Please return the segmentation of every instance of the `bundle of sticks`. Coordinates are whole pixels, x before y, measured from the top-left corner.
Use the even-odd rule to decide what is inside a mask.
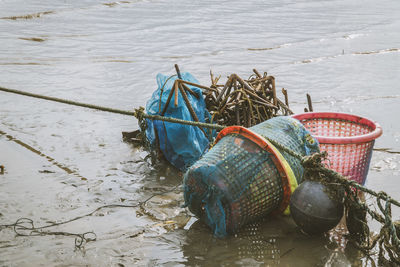
[[[215,78],[210,70],[211,80],[211,85],[209,87],[182,80],[178,65],[175,64],[176,71],[179,79],[176,79],[170,92],[163,110],[161,112],[161,101],[159,108],[162,116],[164,115],[174,94],[174,103],[177,107],[178,97],[179,92],[183,97],[186,105],[192,116],[194,121],[199,121],[188,99],[187,94],[191,94],[197,98],[201,97],[187,87],[187,85],[194,86],[202,89],[207,109],[211,115],[211,123],[214,123],[225,126],[238,125],[246,127],[250,127],[276,116],[295,114],[289,107],[287,91],[282,87],[282,93],[284,97],[284,102],[277,97],[277,93],[275,85],[275,77],[269,76],[265,71],[262,76],[256,69],[252,69],[254,73],[246,80],[243,79],[236,74],[231,74],[228,78],[225,84],[218,84],[220,77]],[[307,93],[308,107],[305,111],[313,111],[310,97]]]
[[[231,74],[228,78],[226,84],[218,84],[221,76],[215,78],[210,70],[211,80],[211,85],[207,86],[183,80],[178,65],[175,64],[178,79],[175,80],[170,91],[163,109],[160,96],[159,109],[159,115],[164,116],[168,107],[172,101],[175,106],[178,106],[178,94],[181,94],[184,101],[192,117],[193,121],[200,122],[188,98],[189,94],[197,98],[202,97],[188,87],[189,86],[197,87],[202,89],[202,93],[205,99],[206,107],[211,115],[211,121],[205,121],[224,126],[230,126],[234,125],[250,127],[276,116],[295,114],[289,107],[287,91],[282,87],[282,93],[284,97],[284,102],[277,97],[277,93],[275,85],[275,78],[272,76],[268,76],[265,71],[262,76],[256,69],[252,69],[254,73],[246,80],[243,79],[236,74]],[[143,139],[139,137],[139,133],[144,132],[145,126],[144,122],[141,131],[127,132],[123,132],[123,136],[124,140],[137,142]],[[311,98],[307,93],[308,109],[304,108],[304,112],[313,111]],[[211,138],[211,133],[207,134],[206,130],[200,127],[204,134]],[[161,95],[163,94],[165,83],[161,89]],[[144,121],[139,119],[140,124]]]
[[[268,76],[266,72],[262,75],[255,69],[253,69],[254,75],[250,76],[246,81],[236,74],[231,74],[224,85],[218,84],[220,77],[215,78],[210,71],[212,85],[210,87],[211,89],[204,91],[206,106],[212,117],[212,122],[215,123],[228,126],[233,125],[240,125],[246,127],[250,127],[273,117],[281,115],[290,115],[294,113],[289,108],[287,91],[282,88],[282,92],[285,98],[284,102],[278,98],[275,86],[275,78],[272,76]]]

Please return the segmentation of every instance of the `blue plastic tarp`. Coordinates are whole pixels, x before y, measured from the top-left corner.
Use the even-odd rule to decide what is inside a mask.
[[[209,144],[209,137],[204,134],[198,126],[192,126],[154,120],[156,121],[147,120],[147,126],[146,135],[153,149],[157,147],[156,132],[158,136],[159,147],[167,160],[174,166],[183,171],[189,167],[203,155],[208,150]],[[179,77],[175,76],[167,76],[159,73],[156,78],[158,87],[146,105],[146,113],[153,115],[160,115],[166,103],[175,81]],[[204,99],[201,89],[187,85],[198,97],[194,97],[191,93],[187,92],[188,99],[200,122],[205,122],[205,118],[209,118],[209,114],[206,108]],[[194,121],[190,113],[180,92],[178,93],[178,105],[174,106],[174,98],[173,96],[163,116],[176,118],[185,120]],[[181,74],[183,80],[198,84],[196,78],[189,73],[185,72]],[[204,129],[208,136],[212,134],[209,130]]]

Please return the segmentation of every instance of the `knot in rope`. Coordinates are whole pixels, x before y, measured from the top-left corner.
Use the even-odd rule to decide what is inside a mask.
[[[324,152],[316,153],[312,154],[312,155],[301,157],[301,159],[300,159],[302,164],[305,168],[310,167],[323,167],[322,161],[326,159],[328,155],[326,151],[322,151]]]
[[[137,121],[142,121],[144,117],[144,107],[140,106],[139,108],[135,108],[133,113],[134,117],[135,117],[139,120]]]

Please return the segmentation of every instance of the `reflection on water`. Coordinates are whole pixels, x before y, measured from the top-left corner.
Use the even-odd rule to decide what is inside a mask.
[[[385,133],[377,142],[366,186],[378,191],[382,189],[399,200],[400,155],[391,152],[400,151],[400,125],[394,112],[400,110],[398,84],[400,69],[399,1],[390,0],[379,3],[355,1],[166,1],[162,0],[101,2],[93,0],[73,1],[0,0],[0,86],[128,110],[145,105],[156,86],[155,77],[158,72],[172,74],[175,62],[207,86],[210,82],[209,72],[225,77],[234,72],[246,78],[254,67],[276,77],[276,86],[288,90],[291,109],[300,113],[306,102],[304,94],[309,93],[314,101],[314,109],[355,113],[379,122]],[[121,132],[138,129],[137,122],[132,118],[32,99],[0,92],[0,130],[58,162],[80,176],[72,175],[0,134],[0,165],[5,165],[5,173],[0,176],[0,223],[10,223],[21,217],[30,217],[38,224],[69,219],[91,211],[101,205],[115,203],[134,204],[158,193],[165,193],[137,209],[110,209],[61,227],[60,231],[81,232],[94,230],[99,238],[96,242],[88,243],[84,251],[73,251],[73,239],[61,237],[16,238],[12,230],[0,230],[0,265],[93,265],[97,266],[164,265],[190,265],[346,266],[366,264],[366,258],[351,246],[342,242],[340,234],[317,238],[302,235],[289,218],[268,218],[264,221],[250,225],[234,236],[218,241],[201,222],[195,221],[182,206],[183,200],[179,189],[168,192],[182,183],[182,174],[166,164],[153,165],[146,151],[122,141]],[[400,212],[393,210],[394,218],[398,218]]]
[[[196,222],[188,232],[185,243],[182,247],[184,254],[187,258],[187,264],[191,266],[206,265],[206,266],[215,265],[229,266],[236,265],[267,266],[293,266],[294,262],[298,266],[352,266],[344,251],[342,251],[337,243],[326,237],[312,237],[301,234],[291,221],[287,218],[281,218],[277,217],[267,221],[254,223],[247,226],[234,236],[221,240],[216,239],[207,234],[210,231],[201,224]],[[203,237],[208,235],[208,239]],[[201,238],[202,242],[198,242]]]

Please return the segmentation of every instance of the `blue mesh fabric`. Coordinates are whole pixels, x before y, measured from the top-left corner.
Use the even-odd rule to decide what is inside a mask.
[[[181,170],[185,170],[201,157],[201,155],[208,149],[209,143],[208,138],[198,127],[160,121],[155,121],[147,120],[146,136],[154,149],[156,145],[155,129],[157,130],[159,141],[159,145],[162,152],[166,159],[174,166]],[[176,76],[171,78],[162,74],[158,74],[157,77],[158,88],[153,94],[151,98],[147,103],[146,108],[146,114],[159,115],[166,103],[168,96],[172,89],[174,82],[177,78]],[[192,121],[193,119],[188,109],[180,92],[178,93],[178,104],[175,108],[173,97],[166,111],[165,116]],[[206,109],[204,100],[201,89],[191,86],[187,86],[199,96],[199,99],[187,92],[188,98],[200,122],[204,122],[209,115]],[[199,83],[190,73],[182,73],[182,79],[195,83]],[[160,99],[161,95],[161,109],[159,105]]]
[[[254,132],[262,136],[268,140],[272,140],[299,154],[304,156],[319,152],[319,143],[299,121],[293,118],[284,116],[271,119],[249,128]],[[280,151],[291,167],[299,184],[302,182],[303,178],[304,169],[301,164],[301,161],[284,151],[280,150]]]
[[[251,141],[241,136],[235,135],[229,135],[220,140],[216,145],[187,171],[184,178],[184,193],[185,201],[191,211],[202,219],[213,231],[216,236],[223,237],[229,232],[233,232],[255,218],[262,217],[267,212],[274,210],[279,204],[282,197],[281,179],[278,171],[273,163],[269,153],[259,147]]]
[[[211,228],[215,236],[222,237],[228,233],[235,232],[246,224],[266,216],[279,207],[283,197],[282,179],[273,161],[274,156],[261,148],[250,140],[237,134],[231,134],[224,137],[186,172],[184,178],[184,191],[185,205],[197,216]],[[250,128],[253,132],[278,142],[303,156],[318,151],[318,144],[297,120],[287,117],[277,117]],[[303,169],[299,160],[282,151],[283,156],[287,159],[295,174],[298,181],[302,179]]]

